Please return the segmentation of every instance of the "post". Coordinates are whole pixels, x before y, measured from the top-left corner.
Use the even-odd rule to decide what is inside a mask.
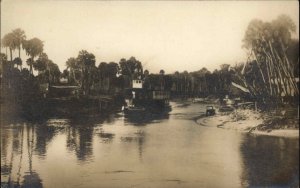
[[[255,111],[257,111],[257,102],[255,100]]]

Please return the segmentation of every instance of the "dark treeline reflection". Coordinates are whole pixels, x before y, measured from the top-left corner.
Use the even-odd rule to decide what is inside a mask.
[[[37,154],[40,155],[44,155],[46,151],[45,148],[45,144],[40,143],[45,143],[47,139],[51,139],[51,131],[48,137],[44,137],[43,139],[37,139],[40,134],[35,126],[23,124],[17,124],[13,127],[9,126],[9,128],[5,126],[1,127],[1,187],[32,187],[39,188],[43,187],[42,181],[39,175],[34,168],[34,161],[33,159],[34,151],[38,151]],[[24,163],[26,164],[24,167]]]
[[[244,162],[244,171],[242,177],[242,182],[246,185],[252,187],[298,187],[299,183],[299,140],[297,139],[278,138],[274,137],[258,136],[253,136],[247,135],[245,138],[241,148],[242,157]]]
[[[54,127],[48,126],[36,126],[35,129],[36,139],[35,152],[41,157],[47,156],[46,155],[47,150],[46,148],[48,143],[51,142],[52,139],[55,134],[56,131]]]
[[[169,176],[168,179],[177,178],[186,183],[187,187],[206,187],[201,184],[193,184],[198,180],[206,182],[213,187],[242,187],[297,187],[299,183],[299,140],[295,139],[263,136],[247,135],[210,127],[199,126],[192,121],[191,115],[196,116],[201,114],[205,107],[198,104],[192,105],[174,104],[172,108],[172,113],[168,110],[130,116],[126,116],[121,113],[111,114],[104,117],[98,117],[66,119],[50,119],[40,122],[1,122],[1,187],[61,187],[57,184],[67,182],[70,187],[76,187],[77,183],[87,180],[84,187],[109,187],[103,185],[112,178],[119,178],[127,181],[131,176],[137,177],[136,181],[153,176],[160,184],[162,175]],[[125,183],[121,181],[119,187],[124,187]],[[228,182],[228,180],[234,179],[234,183]]]
[[[34,170],[35,160],[32,156],[38,156],[40,160],[44,160],[47,155],[47,147],[54,137],[60,133],[66,134],[67,138],[66,145],[69,150],[74,152],[78,160],[83,161],[87,160],[92,157],[93,124],[77,126],[78,125],[71,126],[69,120],[49,120],[46,122],[42,122],[38,124],[29,123],[29,122],[22,124],[1,125],[1,186],[16,187],[34,187],[36,188],[43,187],[39,174]]]
[[[77,159],[81,161],[89,161],[93,154],[93,129],[94,131],[93,127],[84,127],[80,126],[82,127],[73,127],[67,128],[67,147],[69,151],[74,151],[76,154]]]
[[[146,135],[143,131],[137,131],[139,132],[135,132],[134,135],[121,137],[122,144],[123,143],[132,143],[136,144],[138,149],[139,158],[142,162],[143,153],[144,149],[143,147],[146,140],[145,141]]]
[[[99,138],[104,143],[109,143],[113,141],[116,136],[114,132],[106,132],[101,128],[104,122],[108,125],[114,125],[121,122],[120,121],[124,116],[120,114],[111,114],[104,117],[77,118],[69,119],[50,119],[39,122],[32,122],[24,121],[16,122],[2,121],[1,126],[1,185],[11,187],[43,187],[43,183],[38,173],[35,168],[35,161],[37,160],[46,161],[48,154],[48,147],[57,135],[64,135],[66,139],[62,144],[69,152],[74,154],[79,162],[92,162],[94,155],[93,151],[95,136]],[[158,112],[160,113],[147,114],[147,116],[129,117],[125,117],[125,125],[143,125],[169,118],[168,110],[164,113]],[[144,138],[145,136],[143,132],[138,132],[134,135],[131,135],[119,138],[122,143],[137,143],[140,160],[142,157]]]

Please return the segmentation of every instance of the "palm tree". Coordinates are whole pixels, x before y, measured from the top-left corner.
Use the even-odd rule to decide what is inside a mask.
[[[38,71],[38,76],[39,80],[41,83],[48,82],[49,80],[49,75],[46,70],[50,71],[49,70],[49,61],[48,57],[46,53],[41,53],[38,58],[33,64],[33,68]]]
[[[34,62],[32,58],[28,58],[26,61],[27,64],[30,68],[29,74],[32,74],[32,70],[33,64]]]
[[[15,40],[15,43],[18,49],[19,53],[19,58],[21,58],[20,56],[21,46],[25,40],[26,38],[26,37],[25,33],[22,29],[18,28],[12,31],[12,32],[14,36]]]
[[[43,46],[44,46],[42,41],[41,40],[37,38],[32,38],[34,39],[26,40],[25,41],[24,40],[23,45],[22,45],[26,52],[26,54],[30,56],[31,58],[31,63],[29,64],[30,68],[30,72],[32,75],[33,71],[32,66],[33,66],[34,58],[39,55],[43,52]]]
[[[53,63],[53,61],[49,59],[48,62],[48,69],[50,78],[49,81],[53,83],[58,82],[60,77],[61,73],[57,64]]]
[[[5,35],[4,36],[2,40],[2,47],[8,48],[10,51],[10,58],[11,62],[13,61],[13,57],[12,53],[17,47],[17,42],[13,33],[9,33]]]
[[[48,61],[49,61],[48,57],[46,53],[41,53],[38,58],[33,65],[33,68],[38,71],[38,75],[39,74],[47,69],[48,65]]]

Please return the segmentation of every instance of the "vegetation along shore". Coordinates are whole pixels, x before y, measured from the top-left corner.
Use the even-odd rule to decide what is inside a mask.
[[[3,118],[8,114],[15,114],[30,119],[42,118],[50,114],[57,116],[64,113],[75,116],[79,114],[99,114],[120,109],[124,104],[124,98],[126,94],[126,90],[132,88],[133,80],[140,80],[144,89],[150,91],[169,91],[171,100],[193,98],[217,98],[222,106],[236,105],[235,111],[228,116],[217,116],[200,120],[203,124],[221,120],[223,124],[219,127],[239,127],[233,124],[249,121],[244,129],[254,133],[261,131],[280,128],[298,128],[294,123],[299,120],[298,110],[299,106],[299,40],[291,37],[295,30],[295,24],[287,15],[282,15],[270,22],[255,19],[250,22],[244,36],[243,47],[248,53],[248,58],[243,62],[233,64],[222,64],[218,70],[210,71],[204,67],[192,72],[182,71],[167,74],[163,69],[157,73],[150,73],[136,57],[123,58],[118,62],[97,62],[94,54],[84,50],[79,51],[77,57],[69,57],[65,63],[66,69],[62,71],[50,58],[44,50],[44,41],[35,37],[28,40],[24,31],[18,28],[4,35],[1,42],[2,48],[6,51],[0,55],[1,65],[1,113]],[[256,104],[251,107],[260,113],[241,110],[238,104],[251,103]],[[26,51],[27,57],[21,57],[21,50]],[[225,100],[233,100],[233,104],[227,104]]]

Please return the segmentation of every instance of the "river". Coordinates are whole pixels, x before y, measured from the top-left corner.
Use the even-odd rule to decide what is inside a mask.
[[[100,118],[58,119],[53,118],[37,123],[21,121],[9,122],[2,122],[1,127],[1,187],[43,187],[47,188],[82,187],[94,188],[99,187],[111,188],[142,187],[220,187],[224,188],[245,187],[299,187],[299,139],[295,139],[265,136],[256,136],[219,128],[202,126],[196,123],[195,118],[204,114],[206,105],[185,103],[171,102],[171,111],[150,116],[146,119],[126,117],[120,112]]]

